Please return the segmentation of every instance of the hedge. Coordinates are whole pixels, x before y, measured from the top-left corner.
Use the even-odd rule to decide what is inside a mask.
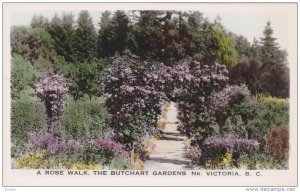
[[[103,138],[106,132],[106,125],[108,116],[103,101],[98,98],[97,99],[76,101],[68,100],[65,107],[66,107],[59,124],[60,124],[59,130],[63,137],[70,139],[83,140],[89,140],[95,138]],[[45,126],[47,122],[47,117],[44,105],[42,102],[26,100],[13,100],[11,106],[11,143],[12,141],[11,153],[12,157],[20,156],[25,152],[30,133]]]
[[[11,144],[12,142],[11,153],[12,157],[17,156],[23,153],[25,149],[28,140],[29,134],[33,131],[46,125],[47,121],[47,117],[43,103],[41,102],[25,100],[12,100],[11,107]]]
[[[60,125],[60,129],[65,137],[69,139],[77,139],[75,140],[81,139],[88,140],[94,138],[102,138],[105,133],[107,126],[107,122],[108,114],[104,105],[104,103],[101,98],[93,98],[92,100],[86,99],[84,100],[74,101],[70,99],[67,102],[66,108],[62,117]]]
[[[244,102],[239,105],[237,105],[232,108],[233,116],[237,116],[237,115],[241,116],[247,135],[249,139],[255,139],[259,141],[262,145],[260,146],[265,146],[265,136],[268,131],[275,128],[284,127],[289,125],[289,114],[288,103],[286,102],[262,101],[260,101],[253,99]]]

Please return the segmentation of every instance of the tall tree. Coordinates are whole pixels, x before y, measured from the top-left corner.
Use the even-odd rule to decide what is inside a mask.
[[[210,32],[209,34],[211,24],[205,19],[203,17],[202,13],[197,11],[196,11],[189,13],[185,12],[182,14],[182,18],[183,18],[180,22],[179,26],[180,38],[181,43],[184,48],[185,53],[185,57],[188,56],[193,57],[198,60],[203,60],[208,59],[211,53],[212,52],[207,49],[211,43],[210,38]]]
[[[258,60],[260,52],[261,49],[259,41],[258,42],[257,38],[254,38],[251,46],[251,55],[253,58],[257,58]]]
[[[74,17],[74,16],[71,12],[70,14],[64,13],[62,17],[62,28],[63,32],[62,37],[62,42],[63,49],[61,49],[61,55],[64,56],[65,60],[70,62],[74,62],[76,58],[75,57],[75,46],[74,48],[75,40],[75,30],[74,26],[75,24]]]
[[[217,26],[213,26],[215,27],[212,27],[210,33],[211,33],[212,49],[214,50],[211,50],[215,53],[214,58],[215,56],[214,60],[223,64],[225,64],[230,67],[231,67],[237,64],[237,53],[234,40],[230,38],[227,34],[218,27]]]
[[[74,37],[75,33],[74,24],[74,17],[72,13],[66,14],[68,13],[63,13],[62,18],[60,18],[56,13],[55,15],[52,19],[49,26],[48,31],[53,39],[54,39],[54,48],[57,54],[64,57],[65,60],[69,62],[74,62],[75,60],[74,45]]]
[[[129,50],[133,50],[135,46],[135,42],[134,38],[132,34],[132,27],[131,22],[127,14],[123,11],[116,11],[111,19],[111,13],[107,11],[102,14],[102,16],[100,24],[100,29],[98,33],[98,39],[97,43],[98,51],[98,56],[102,57],[111,56],[118,52],[119,54],[123,54],[124,52]]]
[[[237,35],[233,33],[228,33],[228,34],[235,42],[236,48],[238,55],[238,61],[244,60],[246,59],[250,59],[252,56],[252,48],[250,43],[245,37],[241,35]]]
[[[110,24],[111,20],[112,13],[110,11],[106,11],[102,13],[101,19],[99,25],[100,25],[100,29],[106,28],[109,24]]]
[[[46,70],[52,67],[56,62],[56,54],[53,50],[53,40],[47,31],[42,28],[36,28],[16,27],[11,28],[11,54],[14,55],[18,54],[28,61],[32,64],[37,66],[41,70]]]
[[[77,22],[77,26],[75,36],[75,41],[76,59],[77,61],[82,62],[86,60],[89,60],[95,57],[96,39],[96,33],[94,25],[91,17],[88,12],[89,11],[81,11],[78,18]]]
[[[138,49],[134,53],[143,57],[148,57],[152,58],[157,59],[162,47],[160,46],[160,42],[159,40],[162,35],[162,30],[160,30],[160,18],[163,13],[162,11],[139,11],[137,15],[138,19],[136,24],[135,25],[135,35],[138,46]]]
[[[185,14],[180,11],[139,11],[139,18],[135,26],[135,34],[137,41],[138,47],[137,54],[143,57],[149,57],[153,59],[160,60],[168,64],[172,63],[181,59],[185,56],[186,53],[185,48],[188,44],[190,38],[187,36],[189,35],[187,22],[185,22],[183,18]]]
[[[43,15],[34,15],[31,21],[31,27],[34,28],[43,28],[45,29],[49,27],[49,22],[47,18],[42,16]]]
[[[113,14],[109,11],[105,11],[102,15],[99,24],[100,28],[98,32],[97,41],[97,55],[99,58],[105,56],[111,55],[113,50],[112,47],[112,38],[111,23],[111,19],[112,21],[111,14]]]
[[[260,42],[261,46],[260,58],[263,63],[272,64],[270,65],[277,64],[284,64],[288,61],[286,61],[286,57],[287,55],[285,51],[280,50],[279,46],[276,41],[276,38],[273,37],[273,29],[272,29],[270,21],[268,21],[263,32],[264,36],[261,40]]]

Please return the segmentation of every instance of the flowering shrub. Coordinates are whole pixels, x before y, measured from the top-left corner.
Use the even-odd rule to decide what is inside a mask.
[[[129,166],[129,156],[128,152],[124,151],[121,145],[109,140],[93,140],[88,144],[82,145],[76,145],[76,147],[66,147],[61,150],[61,148],[57,147],[55,151],[50,151],[54,148],[48,147],[44,147],[45,149],[40,150],[40,149],[26,154],[16,159],[15,164],[16,168],[27,168],[44,169],[55,168],[78,169],[100,169],[102,165],[115,167],[118,166],[117,168],[122,169],[127,169]],[[51,135],[48,139],[52,140]],[[57,145],[62,146],[64,145]]]
[[[209,150],[212,149],[212,150],[215,149],[220,151],[230,149],[234,149],[235,153],[239,153],[240,154],[248,152],[254,149],[258,146],[259,143],[256,140],[252,139],[247,139],[239,138],[232,136],[227,136],[229,137],[224,137],[208,138],[204,141],[203,145],[203,149]]]
[[[64,151],[55,155],[55,158],[60,160],[60,161],[73,163],[74,162],[83,162],[89,164],[97,164],[99,163],[106,166],[111,164],[112,160],[113,159],[117,156],[121,156],[125,159],[129,159],[129,155],[128,152],[124,150],[122,145],[110,140],[108,140],[94,139],[87,143],[82,143],[76,147]]]
[[[29,150],[35,150],[40,149],[47,150],[49,153],[54,154],[60,153],[65,151],[70,150],[79,146],[79,143],[74,140],[65,140],[60,137],[56,136],[55,136],[51,133],[48,132],[47,129],[43,128],[44,129],[41,129],[32,133],[31,133],[28,146]]]
[[[35,84],[35,88],[36,94],[44,103],[47,112],[49,129],[50,130],[54,133],[54,128],[57,127],[57,123],[61,116],[63,112],[64,108],[64,101],[67,95],[68,90],[68,86],[67,85],[66,80],[63,76],[49,72],[37,82]]]
[[[203,166],[206,169],[218,169],[222,168],[222,169],[230,167],[230,164],[232,160],[233,150],[231,149],[224,154],[220,156],[218,156],[212,159],[207,160]]]
[[[205,130],[210,130],[211,124],[211,120],[207,120],[205,116],[210,114],[204,114],[199,120],[191,121],[190,117],[193,109],[200,109],[192,112],[198,115],[208,110],[204,109],[204,101],[211,93],[219,91],[224,88],[228,79],[226,66],[217,64],[208,65],[200,63],[196,61],[182,61],[175,63],[172,67],[159,63],[146,61],[142,61],[134,57],[116,57],[111,67],[107,72],[102,81],[101,87],[103,92],[107,97],[106,104],[108,110],[112,117],[110,125],[114,132],[114,139],[132,149],[134,145],[139,143],[142,136],[149,132],[149,128],[155,126],[156,122],[152,122],[159,116],[161,103],[167,100],[180,101],[178,107],[183,116],[178,119],[183,122],[181,128],[189,137],[192,134],[201,135],[196,133],[201,126],[201,132],[205,132]],[[212,136],[210,131],[202,137],[196,141],[202,140],[208,136]]]
[[[228,150],[222,158],[221,162],[220,163],[221,166],[226,166],[230,164],[232,159],[233,153],[233,149],[229,149],[231,150]]]
[[[166,117],[168,109],[169,109],[170,105],[169,101],[168,103],[167,101],[163,106],[161,111],[161,115],[162,117]]]
[[[141,142],[141,138],[147,133],[152,132],[151,128],[156,126],[156,121],[160,112],[160,104],[164,97],[164,94],[155,87],[164,86],[160,81],[160,76],[155,72],[157,66],[149,62],[140,60],[134,57],[116,57],[113,62],[110,68],[106,71],[107,75],[102,78],[101,87],[106,99],[106,107],[111,115],[111,119],[109,125],[113,131],[113,136],[115,140],[125,145],[130,150],[139,143]]]
[[[157,128],[159,128],[164,129],[166,126],[167,122],[167,118],[163,117],[164,118],[160,118],[157,122]]]
[[[191,138],[192,145],[201,145],[205,138],[215,135],[218,132],[219,128],[215,121],[215,117],[210,114],[208,109],[206,106],[206,101],[212,93],[220,91],[225,87],[228,80],[227,76],[228,72],[225,66],[215,63],[209,65],[195,61],[183,61],[185,62],[180,62],[175,66],[176,74],[174,78],[174,97],[178,102],[178,114],[179,124],[178,129],[187,136]]]
[[[215,117],[210,115],[207,110],[204,106],[206,106],[203,104],[202,106],[198,106],[198,104],[189,104],[181,102],[179,105],[180,105],[180,111],[178,114],[178,118],[180,121],[178,128],[180,131],[190,138],[191,138],[191,145],[196,145],[201,146],[202,143],[206,138],[211,137],[215,135],[219,132],[219,127],[217,123],[216,122]]]
[[[236,104],[240,102],[245,97],[250,95],[250,92],[246,86],[247,85],[242,84],[241,86],[235,85],[227,85],[225,88],[218,92],[216,92],[209,96],[207,100],[207,104],[209,105],[209,109],[213,114],[224,111],[225,107],[229,106],[232,103]]]
[[[195,163],[199,162],[200,158],[201,158],[202,152],[199,146],[195,145],[197,146],[191,146],[188,151],[188,157],[191,157],[189,158],[193,161],[191,162],[197,162]]]
[[[48,154],[46,150],[39,150],[31,152],[30,152],[26,154],[23,156],[17,158],[14,163],[16,167],[16,168],[35,169],[43,169],[58,168],[59,166],[59,162],[55,160],[49,160],[45,159],[45,156],[49,155]]]
[[[149,158],[151,152],[153,152],[156,146],[157,139],[151,136],[148,135],[144,137],[142,142],[142,146],[143,158],[141,159]]]
[[[98,163],[75,162],[57,160],[53,159],[51,159],[47,150],[36,150],[38,151],[33,151],[28,153],[23,156],[19,157],[15,160],[14,164],[16,168],[37,169],[54,169],[58,168],[75,169],[100,169],[101,165]]]
[[[231,159],[236,160],[240,157],[241,153],[242,154],[248,153],[253,150],[258,146],[258,142],[252,139],[245,139],[232,136],[227,136],[229,137],[222,137],[208,138],[203,142],[202,149],[203,153],[201,159],[202,163],[206,163],[207,162],[210,164],[215,165],[224,166],[230,163]]]
[[[142,161],[137,153],[136,154],[134,149],[133,149],[130,154],[131,158],[131,164],[133,168],[133,169],[138,170],[143,170],[144,168],[144,161]]]
[[[144,165],[144,161],[142,161],[137,155],[136,158],[133,164],[132,165],[133,169],[138,170],[144,170],[145,166]]]
[[[187,150],[191,147],[191,140],[189,138],[185,138],[183,142],[184,144],[184,149]]]
[[[117,153],[126,157],[127,156],[129,156],[128,152],[123,149],[123,145],[120,144],[115,142],[116,141],[109,140],[93,139],[95,140],[91,140],[90,143],[94,145],[112,152]]]
[[[199,161],[201,157],[201,150],[199,146],[198,145],[192,146],[191,145],[191,139],[187,138],[184,139],[184,144],[185,154],[187,158],[190,158],[192,162],[197,162],[195,163],[199,162]]]
[[[167,102],[163,105],[161,112],[161,117],[157,122],[157,128],[159,128],[164,129],[167,123],[167,112],[170,106],[170,104],[171,103]]]
[[[236,86],[238,85],[228,85],[220,91],[212,93],[207,99],[205,104],[207,108],[209,115],[214,117],[214,121],[218,124],[219,128],[218,132],[221,134],[235,134],[243,137],[247,137],[244,129],[243,122],[240,116],[235,116],[230,113],[230,109],[231,109],[233,105],[236,105],[242,102],[246,97],[250,95],[250,92],[245,85]]]
[[[178,118],[180,122],[178,129],[191,139],[191,145],[201,147],[205,139],[213,136],[220,132],[219,122],[217,113],[224,111],[231,103],[236,103],[242,100],[244,97],[249,95],[249,91],[245,85],[237,86],[226,86],[228,81],[228,71],[225,66],[215,63],[209,65],[195,61],[180,61],[174,64],[170,67],[161,63],[142,61],[134,57],[116,57],[111,68],[107,71],[107,75],[103,79],[101,85],[103,93],[107,96],[106,105],[112,118],[110,124],[111,127],[114,131],[114,139],[123,144],[130,150],[135,147],[137,152],[141,154],[142,149],[137,149],[141,146],[143,136],[147,133],[152,134],[151,127],[163,127],[166,121],[153,122],[159,115],[161,103],[168,100],[177,101],[178,107]],[[169,105],[165,105],[162,110],[164,115]]]

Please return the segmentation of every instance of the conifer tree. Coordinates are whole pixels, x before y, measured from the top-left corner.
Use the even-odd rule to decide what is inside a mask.
[[[261,47],[260,56],[259,54],[260,60],[264,63],[273,65],[276,64],[285,64],[286,62],[286,57],[287,55],[285,51],[280,50],[279,46],[276,41],[276,38],[273,37],[273,29],[272,29],[270,21],[268,21],[263,32],[264,36],[260,41]]]
[[[108,12],[103,12],[100,24],[100,29],[98,33],[98,39],[97,43],[98,49],[98,56],[101,57],[105,57],[114,55],[116,53],[122,54],[126,51],[131,50],[133,50],[135,46],[135,42],[134,38],[132,34],[132,28],[130,20],[126,13],[123,11],[116,11],[111,19],[110,14],[112,13]]]
[[[45,29],[49,27],[49,23],[48,19],[44,17],[41,15],[34,15],[31,21],[31,27],[34,28],[41,28]]]
[[[77,26],[75,36],[75,45],[76,57],[76,61],[82,62],[86,60],[89,60],[95,57],[96,39],[96,34],[93,22],[91,17],[88,12],[89,11],[81,11],[78,18],[77,22]]]
[[[64,57],[64,59],[68,62],[73,62],[75,61],[74,42],[75,29],[74,28],[74,15],[71,13],[63,13],[62,17],[59,17],[57,13],[52,19],[48,28],[48,31],[54,41],[54,49],[58,55]]]

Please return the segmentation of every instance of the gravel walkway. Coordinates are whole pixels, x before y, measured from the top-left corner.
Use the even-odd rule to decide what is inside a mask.
[[[177,121],[178,123],[177,114],[177,109],[172,102],[168,110],[167,114],[167,118],[168,122],[165,129],[163,131],[162,138],[157,141],[155,150],[150,154],[150,159],[145,162],[145,170],[183,170],[192,169],[191,162],[189,159],[185,158],[184,142],[184,137],[177,130]]]

